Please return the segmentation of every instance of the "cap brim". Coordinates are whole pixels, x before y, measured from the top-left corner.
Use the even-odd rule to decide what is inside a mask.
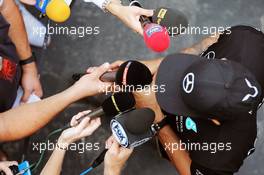
[[[161,63],[158,70],[156,80],[156,85],[160,86],[164,86],[165,92],[160,92],[160,91],[156,93],[157,100],[162,110],[173,115],[199,117],[200,115],[199,113],[193,110],[186,105],[182,99],[181,93],[182,79],[185,73],[186,73],[186,69],[193,64],[203,59],[205,59],[198,56],[193,55],[181,54],[174,54],[167,56]]]

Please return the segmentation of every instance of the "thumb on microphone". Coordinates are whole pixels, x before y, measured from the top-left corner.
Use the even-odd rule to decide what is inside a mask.
[[[98,77],[102,75],[103,73],[107,72],[110,68],[110,64],[107,62],[103,64],[96,69],[95,69],[93,73],[96,75],[94,76],[98,76]]]
[[[110,64],[107,62],[103,64],[93,71],[95,72],[91,73],[94,74],[94,75],[101,85],[98,90],[98,91],[102,93],[106,93],[110,90],[113,85],[113,82],[102,82],[100,79],[101,76],[106,72],[110,70]]]
[[[144,16],[148,17],[153,16],[154,12],[154,10],[145,9],[138,7],[134,7],[136,6],[132,7],[136,9],[135,12],[136,15],[138,19],[137,19],[139,23],[139,20],[140,16]],[[135,23],[135,31],[141,35],[143,36],[143,29],[141,23],[140,25],[136,25]]]
[[[138,7],[138,12],[137,10],[138,15],[149,17],[153,16],[154,12],[154,10],[145,9]]]

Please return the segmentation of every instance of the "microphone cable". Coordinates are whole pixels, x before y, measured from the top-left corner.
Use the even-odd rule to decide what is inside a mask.
[[[102,151],[101,153],[91,164],[89,167],[90,168],[88,168],[81,173],[80,175],[84,175],[90,172],[101,164],[104,160],[105,155],[108,150],[109,149],[104,149],[103,153]]]
[[[44,150],[41,154],[38,160],[38,161],[35,162],[31,164],[27,170],[32,169],[31,171],[34,173],[36,173],[37,170],[43,161],[43,160],[45,156],[46,150]],[[95,159],[91,165],[91,167],[89,171],[88,172],[88,168],[86,171],[87,171],[85,174],[87,173],[98,166],[103,162],[105,154],[106,154],[107,150],[106,149],[97,157],[99,158]],[[50,138],[54,137],[53,136],[58,134],[62,132],[66,129],[64,125],[63,127],[60,128],[52,131],[52,132],[49,133],[45,140],[45,144],[47,145]]]
[[[38,161],[30,165],[30,170],[32,167],[32,172],[35,173],[41,164],[44,158],[44,156],[46,151],[45,149],[42,153],[41,151],[40,159],[39,157]],[[45,140],[45,144],[47,145],[50,138],[55,135],[62,132],[63,130],[64,129],[61,128],[57,129],[53,131],[47,136]]]

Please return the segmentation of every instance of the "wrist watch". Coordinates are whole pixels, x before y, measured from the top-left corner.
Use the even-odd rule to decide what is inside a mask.
[[[152,124],[151,129],[154,135],[155,135],[165,126],[169,124],[169,121],[167,116],[165,115],[162,121],[161,121],[157,123]]]
[[[105,8],[111,3],[111,0],[105,0],[102,5],[102,8],[105,13],[109,11]]]
[[[19,64],[22,66],[28,64],[29,64],[36,61],[36,57],[33,51],[32,54],[29,58],[28,58],[24,60],[20,60]]]

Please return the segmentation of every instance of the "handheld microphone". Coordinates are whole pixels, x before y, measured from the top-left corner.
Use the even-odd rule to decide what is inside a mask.
[[[154,135],[151,128],[155,118],[155,112],[148,108],[142,108],[140,109],[135,109],[118,115],[113,119],[111,121],[110,126],[113,134],[116,139],[121,146],[127,148],[133,148],[141,145],[152,139]]]
[[[152,80],[152,76],[150,71],[147,66],[137,61],[129,60],[131,61],[127,61],[122,64],[117,71],[105,72],[99,79],[105,82],[114,82],[119,85],[129,85],[136,86],[140,85],[143,86],[151,84]],[[84,73],[81,73],[77,74],[73,74],[72,78],[76,81],[77,81],[84,75],[86,75]]]
[[[144,30],[144,40],[147,46],[147,47],[156,52],[162,52],[168,49],[170,44],[170,38],[166,29],[163,27],[161,25],[152,23],[149,18],[144,16],[140,16],[140,21]],[[133,0],[129,0],[130,2],[130,6],[135,6],[142,7],[140,3],[137,1]]]
[[[180,34],[180,33],[185,31],[188,26],[188,22],[187,18],[182,12],[178,10],[165,7],[159,7],[161,8],[157,8],[154,12],[154,14],[152,18],[152,22],[153,22],[160,25],[164,27],[168,30],[170,36],[172,36]],[[176,31],[173,29],[177,29]]]
[[[112,132],[114,136],[120,145],[126,148],[134,148],[143,144],[150,140],[151,140],[154,135],[152,131],[151,127],[154,121],[155,115],[154,111],[148,108],[144,108],[140,109],[135,109],[128,111],[127,111],[116,116],[114,120],[113,118],[110,125],[111,126]],[[86,174],[101,164],[104,160],[105,155],[108,149],[104,149],[101,153],[93,162],[89,168],[80,175],[84,175]]]
[[[64,22],[69,18],[71,13],[70,6],[72,2],[72,0],[37,0],[35,6],[42,14],[46,14],[49,18],[50,19],[55,22]]]
[[[128,93],[120,92],[119,93],[115,93],[113,94],[104,101],[100,107],[94,110],[90,113],[86,115],[83,116],[77,120],[79,124],[84,118],[88,117],[91,118],[98,117],[103,115],[110,116],[114,116],[118,114],[128,110],[134,107],[135,105],[135,101],[134,97],[132,93]],[[69,123],[63,127],[62,130],[63,130],[67,129],[71,127],[70,123]]]

